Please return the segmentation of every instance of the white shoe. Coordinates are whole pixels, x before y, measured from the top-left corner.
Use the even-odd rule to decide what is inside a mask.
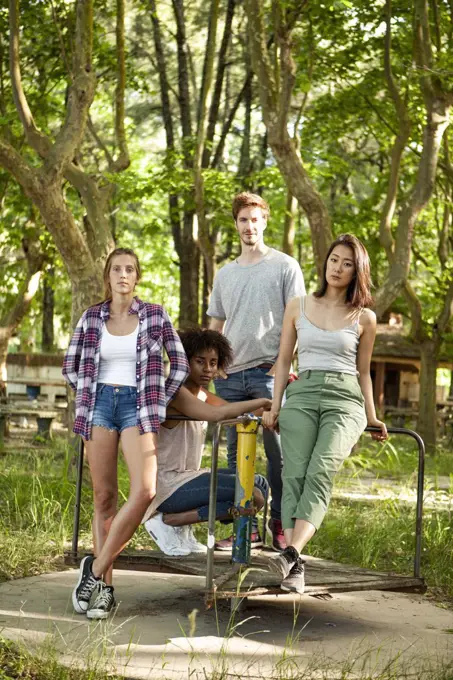
[[[191,553],[200,554],[207,554],[207,546],[206,546],[198,541],[195,536],[191,525],[186,525],[178,528],[178,532],[180,533],[181,542],[183,546],[189,548]]]
[[[147,531],[163,553],[170,556],[185,556],[189,555],[191,551],[188,546],[184,545],[176,528],[165,524],[162,518],[162,513],[156,513],[153,517],[146,521],[144,525]]]

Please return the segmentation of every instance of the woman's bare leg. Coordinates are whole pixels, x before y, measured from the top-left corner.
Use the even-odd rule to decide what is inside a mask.
[[[92,524],[94,554],[98,556],[104,544],[117,509],[118,487],[117,471],[118,453],[118,432],[110,431],[103,427],[93,426],[91,439],[85,442],[87,456],[93,487],[94,513]],[[103,574],[103,579],[108,585],[112,585],[112,570],[110,566]]]
[[[286,541],[288,546],[293,546],[300,554],[306,545],[316,532],[314,525],[307,521],[302,519],[296,519],[295,525],[293,529],[285,529],[284,532]]]
[[[148,506],[156,492],[157,462],[156,458],[157,448],[157,435],[153,433],[148,433],[140,435],[137,427],[131,427],[121,432],[121,441],[123,452],[129,472],[130,482],[130,490],[128,499],[118,512],[111,525],[109,533],[101,551],[92,564],[92,572],[97,578],[110,567],[117,556],[123,549],[138,527]]]

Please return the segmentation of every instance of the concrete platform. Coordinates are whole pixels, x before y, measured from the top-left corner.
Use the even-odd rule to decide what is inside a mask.
[[[453,611],[441,608],[421,595],[388,593],[373,591],[329,595],[327,600],[285,595],[250,598],[245,612],[231,620],[229,603],[219,603],[215,611],[204,611],[204,578],[197,576],[121,571],[115,572],[115,586],[119,606],[114,618],[105,622],[90,622],[72,611],[71,592],[76,580],[76,570],[69,570],[0,584],[0,634],[7,638],[24,641],[29,648],[43,644],[57,650],[64,663],[93,667],[101,657],[107,668],[133,678],[186,678],[206,680],[216,672],[218,678],[297,678],[297,668],[305,669],[305,678],[361,678],[361,668],[380,670],[393,660],[397,666],[413,672],[415,678],[423,678],[423,669],[444,668],[453,661]]]

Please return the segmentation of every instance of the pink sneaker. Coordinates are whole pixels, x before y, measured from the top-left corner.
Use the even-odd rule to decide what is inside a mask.
[[[282,526],[281,520],[273,519],[271,518],[268,523],[268,529],[272,536],[272,549],[277,552],[281,552],[286,549],[287,545]]]
[[[233,534],[231,536],[225,539],[219,541],[215,543],[215,549],[222,551],[232,551],[233,541]],[[255,532],[251,534],[251,549],[262,547],[263,543],[261,538],[259,532]]]

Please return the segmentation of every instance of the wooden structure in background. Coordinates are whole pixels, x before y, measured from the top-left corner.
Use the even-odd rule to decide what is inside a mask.
[[[387,407],[394,408],[418,408],[418,395],[420,360],[420,351],[418,345],[411,340],[403,330],[402,326],[389,324],[378,324],[376,339],[372,358],[371,371],[375,403],[379,412],[383,413]],[[453,370],[453,358],[446,356],[441,356],[438,367]],[[437,402],[441,404],[446,401],[448,395],[446,389],[438,386]]]

